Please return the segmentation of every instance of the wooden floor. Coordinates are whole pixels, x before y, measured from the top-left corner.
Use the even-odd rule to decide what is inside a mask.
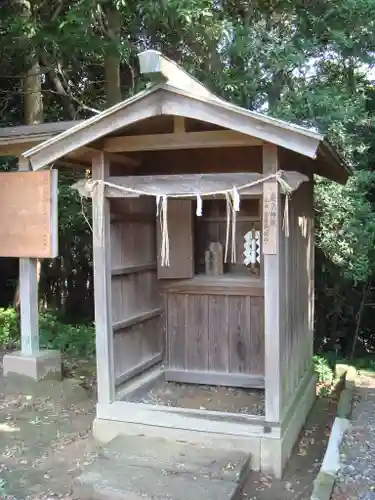
[[[127,401],[150,404],[201,410],[205,409],[209,410],[225,412],[264,416],[264,390],[258,389],[245,389],[188,384],[169,382],[160,379],[154,385],[146,387],[144,392],[140,391],[126,398]]]

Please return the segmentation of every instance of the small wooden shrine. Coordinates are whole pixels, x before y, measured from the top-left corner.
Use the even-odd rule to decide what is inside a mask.
[[[23,155],[34,170],[50,168],[63,158],[76,158],[90,150],[92,157],[92,179],[75,186],[82,194],[93,198],[93,225],[98,401],[94,432],[99,440],[108,440],[120,433],[153,435],[202,443],[215,442],[219,447],[235,446],[252,454],[252,466],[280,476],[316,396],[312,367],[314,303],[314,248],[313,177],[315,173],[344,184],[350,172],[319,133],[252,112],[219,99],[177,65],[153,50],[140,54],[141,73],[156,75],[159,83],[34,147]],[[160,390],[161,385],[189,384],[190,392],[208,386],[236,388],[245,402],[256,394],[265,407],[253,414],[251,407],[239,409],[192,405],[191,399],[165,404],[144,394]]]

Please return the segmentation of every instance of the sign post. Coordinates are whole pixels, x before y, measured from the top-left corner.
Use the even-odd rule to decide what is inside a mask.
[[[38,303],[38,258],[52,258],[57,256],[58,248],[57,191],[57,171],[52,170],[37,172],[28,171],[28,166],[26,160],[20,159],[18,172],[0,173],[0,211],[2,218],[0,225],[0,257],[20,257],[19,288],[20,292],[21,340],[21,352],[4,355],[3,366],[4,375],[17,374],[26,376],[39,380],[51,375],[55,378],[61,378],[61,357],[58,351],[40,351],[39,346]]]

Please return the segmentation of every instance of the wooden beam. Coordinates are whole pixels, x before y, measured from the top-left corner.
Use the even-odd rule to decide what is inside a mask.
[[[185,124],[185,118],[180,116],[175,116],[173,117],[174,129],[174,133],[186,133]]]
[[[162,55],[160,52],[150,49],[138,54],[141,75],[142,74],[146,75],[154,81],[159,82],[165,82],[177,88],[182,89],[206,98],[216,99],[216,97],[202,84],[176,63],[170,59]]]
[[[144,372],[156,364],[161,362],[163,358],[162,354],[156,354],[150,358],[143,361],[134,367],[126,371],[120,375],[116,377],[115,383],[116,387],[126,382],[132,378]]]
[[[203,372],[198,370],[194,371],[190,370],[172,369],[166,369],[164,372],[166,381],[183,383],[202,384],[217,386],[237,387],[246,388],[264,388],[264,376],[260,374],[231,373],[213,372]]]
[[[266,198],[270,190],[275,193],[274,208],[275,214],[274,223],[275,227],[271,230],[275,232],[274,237],[275,241],[268,248],[275,247],[275,254],[265,254],[263,245],[264,293],[264,301],[265,315],[264,322],[265,344],[265,421],[280,423],[281,419],[282,405],[282,374],[281,359],[282,339],[280,294],[281,286],[281,258],[280,254],[281,248],[280,242],[281,228],[281,207],[280,186],[276,179],[271,179],[263,184],[264,195],[263,200],[263,212],[268,201]],[[278,147],[267,143],[263,148],[263,175],[269,175],[278,171]],[[265,218],[263,215],[263,239],[265,231],[270,231],[270,227],[265,227]]]
[[[148,90],[116,106],[114,106],[94,117],[84,121],[84,123],[76,126],[72,131],[67,131],[52,139],[42,146],[38,146],[29,151],[25,152],[23,156],[28,157],[31,163],[33,170],[44,168],[58,159],[83,147],[90,147],[89,145],[101,139],[107,134],[131,124],[153,116],[160,115],[160,105],[158,92]],[[126,112],[122,109],[126,106]]]
[[[95,318],[97,366],[98,403],[111,404],[115,398],[115,382],[112,319],[111,284],[110,211],[109,200],[101,196],[99,190],[96,190],[93,197],[93,246],[94,280]],[[95,180],[106,180],[109,175],[110,162],[108,156],[101,152],[97,152],[92,159],[92,175]]]
[[[184,280],[171,280],[161,284],[161,291],[172,294],[207,295],[242,296],[264,297],[264,281],[260,278],[247,276],[245,278],[226,278],[225,276],[213,277],[203,275],[201,276],[196,276],[192,279]]]
[[[212,443],[212,435],[221,435],[227,439],[238,440],[235,444],[236,448],[248,452],[254,444],[254,438],[263,437],[264,433],[264,418],[260,416],[249,415],[200,409],[182,408],[142,403],[134,403],[126,401],[117,401],[110,405],[97,404],[97,418],[107,420],[119,421],[136,424],[138,426],[153,426],[153,429],[160,429],[160,436],[166,436],[170,431],[183,430],[185,439],[188,435],[190,440],[197,439],[195,435],[202,436],[198,439],[206,439]],[[280,438],[279,427],[271,427],[271,432],[267,433],[267,437]]]
[[[141,165],[141,161],[121,154],[117,154],[113,152],[107,152],[107,157],[112,163],[116,163],[122,165],[132,167],[137,167]],[[82,154],[90,154],[91,156],[96,155],[98,151],[101,151],[101,148],[87,147],[83,147],[81,150]]]
[[[263,141],[247,135],[228,130],[221,131],[189,132],[178,132],[170,134],[158,134],[134,136],[110,137],[105,140],[103,148],[105,151],[112,152],[151,151],[184,149],[207,148],[232,147],[247,146],[257,146],[262,145]]]
[[[112,276],[125,276],[131,274],[139,273],[144,272],[156,270],[156,262],[151,262],[151,263],[122,267],[112,269],[112,273],[111,271]]]
[[[92,163],[92,157],[102,150],[98,149],[84,147],[77,151],[59,159],[56,162],[57,165],[60,165],[73,168],[87,168],[91,169]],[[130,167],[138,167],[142,164],[140,160],[133,159],[124,155],[113,153],[107,152],[107,156],[109,160],[116,164],[125,166]]]
[[[115,332],[129,327],[149,320],[159,316],[163,313],[163,308],[157,308],[146,312],[138,314],[121,321],[119,321],[113,324],[113,331]]]
[[[210,100],[206,100],[197,96],[192,97],[181,92],[177,89],[168,87],[169,91],[165,90],[161,105],[163,115],[174,115],[206,122],[257,138],[262,141],[277,145],[315,159],[318,146],[322,137],[302,129],[298,129],[286,123],[239,108],[223,101],[217,102]]]

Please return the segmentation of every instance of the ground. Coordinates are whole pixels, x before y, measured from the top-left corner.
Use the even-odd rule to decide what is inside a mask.
[[[203,385],[175,383],[162,380],[158,382],[146,392],[136,397],[131,397],[130,401],[163,405],[167,406],[200,409],[215,410],[234,413],[243,413],[255,415],[264,415],[264,409],[265,403],[264,394],[264,390],[256,389],[246,389],[208,386]]]
[[[0,477],[4,483],[0,490],[0,498],[36,500],[58,498],[72,498],[71,490],[74,479],[95,457],[96,452],[95,445],[91,437],[90,429],[95,410],[95,391],[83,389],[77,382],[88,382],[84,364],[81,361],[78,365],[81,371],[72,370],[76,378],[72,380],[65,380],[63,384],[52,386],[51,382],[45,382],[33,388],[25,383],[14,385],[0,378]],[[292,458],[282,481],[278,481],[258,473],[252,473],[247,482],[242,500],[301,500],[308,499],[312,489],[312,483],[321,462],[328,439],[336,408],[335,396],[318,399]]]
[[[352,425],[343,442],[341,449],[341,468],[331,500],[375,500],[375,414],[374,410],[375,406],[375,377],[364,372],[361,376],[357,377],[356,386],[355,403],[352,416]]]
[[[70,493],[73,480],[95,456],[95,445],[90,434],[90,427],[95,414],[94,398],[89,392],[78,385],[77,381],[70,379],[65,380],[63,384],[44,382],[37,384],[30,384],[26,379],[8,380],[0,377],[0,498],[23,500],[30,499],[71,498]]]
[[[314,478],[319,470],[329,438],[335,415],[337,403],[337,396],[318,398],[312,410],[299,441],[287,466],[283,480],[277,480],[271,477],[255,472],[251,473],[244,488],[243,500],[309,500],[312,492]]]

